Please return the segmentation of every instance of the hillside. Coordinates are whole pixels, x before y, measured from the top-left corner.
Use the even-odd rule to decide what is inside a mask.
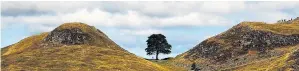
[[[68,71],[144,71],[184,71],[190,68],[192,63],[195,63],[203,71],[216,71],[220,70],[229,71],[286,71],[299,70],[299,20],[293,20],[287,23],[281,22],[274,24],[267,24],[263,22],[243,22],[222,33],[207,39],[197,45],[188,51],[177,56],[176,58],[167,60],[149,61],[139,57],[125,50],[112,41],[109,37],[99,30],[92,26],[77,22],[65,23],[56,28],[52,31],[39,34],[28,37],[16,43],[1,49],[1,71]]]
[[[123,49],[107,37],[104,33],[92,26],[87,25],[83,23],[75,22],[71,23],[67,23],[63,24],[56,28],[52,31],[28,37],[16,43],[1,49],[1,71],[170,71],[170,69],[164,67],[146,60],[135,55]]]
[[[208,71],[223,70],[230,71],[234,70],[239,71],[254,71],[258,70],[263,71],[299,70],[298,66],[299,66],[298,56],[299,42],[299,19],[287,24],[283,23],[271,24],[267,24],[263,22],[243,22],[222,33],[207,39],[200,43],[190,50],[184,53],[179,55],[173,60],[175,64],[180,64],[180,65],[188,68],[192,63],[196,63],[204,71]]]

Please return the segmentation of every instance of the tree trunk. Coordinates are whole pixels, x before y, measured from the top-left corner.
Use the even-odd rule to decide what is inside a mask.
[[[157,50],[156,52],[156,60],[159,60],[158,57],[159,52]]]

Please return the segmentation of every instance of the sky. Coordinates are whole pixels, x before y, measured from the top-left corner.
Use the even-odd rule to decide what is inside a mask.
[[[165,35],[168,43],[172,45],[172,53],[167,55],[160,55],[160,58],[170,57],[174,57],[177,55],[187,51],[204,40],[227,30],[238,23],[245,21],[255,21],[266,22],[270,24],[282,19],[289,19],[299,17],[299,1],[295,2],[256,2],[252,1],[248,2],[244,1],[233,1],[227,2],[223,1],[219,2],[214,1],[182,2],[111,2],[82,2],[74,2],[68,1],[64,2],[60,1],[42,2],[9,2],[1,1],[1,48],[15,43],[29,36],[35,35],[44,32],[49,32],[51,31],[60,25],[67,22],[82,22],[95,27],[105,33],[111,39],[123,48],[141,57],[152,58],[153,56],[146,55],[145,48],[147,47],[146,42],[147,38],[152,34],[160,33]]]

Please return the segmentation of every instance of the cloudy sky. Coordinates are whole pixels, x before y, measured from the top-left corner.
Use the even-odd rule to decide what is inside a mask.
[[[168,41],[172,46],[172,53],[168,55],[162,55],[162,57],[172,57],[182,53],[188,50],[205,39],[225,31],[235,25],[243,21],[261,21],[271,23],[278,21],[276,20],[294,18],[299,16],[299,2],[245,2],[241,1],[231,2],[218,2],[212,1],[214,2],[1,2],[1,48],[17,42],[26,37],[44,32],[48,32],[63,23],[68,22],[82,22],[96,27],[101,30],[119,45],[125,49],[142,57],[150,58],[153,56],[148,56],[144,50],[146,47],[146,42],[148,35],[155,33],[161,33],[165,35]]]

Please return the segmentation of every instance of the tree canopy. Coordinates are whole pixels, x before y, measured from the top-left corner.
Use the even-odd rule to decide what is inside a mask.
[[[156,60],[158,60],[158,57],[159,53],[168,54],[172,53],[171,52],[170,49],[171,51],[171,45],[169,44],[168,43],[165,36],[161,34],[153,34],[149,36],[147,42],[146,40],[147,44],[147,48],[145,50],[147,53],[147,55],[151,55],[156,54]]]

